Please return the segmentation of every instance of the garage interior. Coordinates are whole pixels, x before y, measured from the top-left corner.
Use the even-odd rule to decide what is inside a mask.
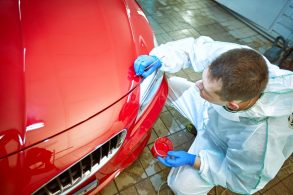
[[[263,53],[272,46],[272,41],[265,36],[230,13],[224,7],[212,0],[138,0],[139,3],[145,12],[148,19],[153,29],[159,44],[188,37],[209,36],[215,40],[235,43],[247,45]],[[167,186],[166,181],[167,176],[170,169],[164,166],[151,156],[150,150],[156,138],[164,136],[168,136],[173,141],[176,150],[188,150],[195,136],[187,131],[186,126],[189,122],[171,107],[165,106],[160,116],[153,127],[152,135],[145,149],[138,159],[127,169],[123,172],[111,183],[98,194],[102,195],[123,194],[133,195],[138,194],[158,194],[162,195],[173,194],[169,187]],[[256,195],[276,195],[288,195],[293,194],[293,156],[291,155],[277,175],[264,189],[256,193]],[[197,81],[201,76],[190,68],[182,70],[174,75],[186,78],[191,81]],[[230,195],[235,194],[228,190],[221,187],[214,187],[209,193],[209,195]],[[166,76],[173,76],[171,73]]]

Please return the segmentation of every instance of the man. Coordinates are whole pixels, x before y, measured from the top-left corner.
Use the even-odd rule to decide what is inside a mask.
[[[192,83],[183,78],[173,77],[169,79],[169,91],[168,102],[193,123],[197,130],[197,136],[188,152],[182,151],[171,151],[166,158],[157,158],[160,162],[169,167],[173,167],[168,175],[168,184],[176,194],[206,194],[214,185],[220,185],[234,192],[244,194],[251,194],[263,188],[277,173],[286,159],[293,153],[293,128],[288,122],[288,117],[292,115],[293,109],[293,72],[280,69],[276,66],[271,64],[262,55],[248,47],[231,43],[217,42],[208,37],[200,37],[196,39],[189,38],[167,43],[153,49],[149,55],[144,55],[137,58],[134,64],[136,74],[146,77],[159,68],[164,71],[173,72],[192,66],[195,71],[203,71],[202,80]]]

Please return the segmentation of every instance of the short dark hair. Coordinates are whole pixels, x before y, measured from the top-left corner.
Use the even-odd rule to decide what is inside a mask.
[[[268,68],[264,59],[261,54],[251,49],[242,48],[240,49],[233,49],[226,52],[222,54],[213,61],[209,67],[210,79],[222,80],[222,89],[216,93],[219,95],[222,100],[227,101],[233,101],[237,100],[246,101],[260,95],[264,90],[267,84],[268,80]]]

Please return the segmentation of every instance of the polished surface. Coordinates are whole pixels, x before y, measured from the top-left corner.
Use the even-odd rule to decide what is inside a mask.
[[[138,55],[148,53],[154,46],[152,31],[140,7],[132,0],[82,0],[49,1],[27,0],[15,1],[9,0],[0,3],[0,23],[4,30],[1,30],[1,70],[0,145],[0,193],[5,194],[31,194],[53,178],[105,143],[112,137],[123,129],[127,129],[127,136],[122,146],[114,157],[92,177],[76,189],[85,186],[97,178],[99,182],[98,190],[108,183],[135,160],[144,148],[150,136],[150,129],[159,115],[166,100],[168,90],[165,77],[148,107],[139,118],[137,117],[139,106],[140,78],[135,76],[133,68],[133,61]]]

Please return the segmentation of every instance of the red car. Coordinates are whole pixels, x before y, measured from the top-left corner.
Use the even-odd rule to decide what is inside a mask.
[[[160,71],[145,79],[135,76],[132,64],[138,55],[147,54],[154,46],[153,34],[149,24],[142,10],[134,0],[1,0],[0,4],[1,78],[0,87],[1,91],[0,120],[0,194],[68,194],[90,192],[96,193],[117,176],[138,157],[148,141],[151,132],[151,128],[164,105],[168,91],[167,83],[165,77]]]

